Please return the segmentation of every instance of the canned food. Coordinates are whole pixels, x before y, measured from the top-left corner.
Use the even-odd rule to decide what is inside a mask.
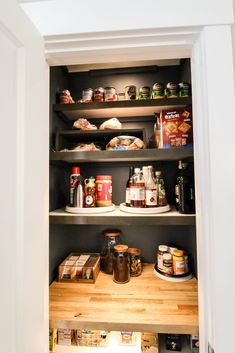
[[[164,88],[164,84],[162,83],[155,83],[153,86],[152,94],[151,98],[154,99],[160,99],[165,97]]]
[[[178,86],[179,86],[179,96],[182,97],[187,97],[191,96],[191,88],[189,83],[185,82],[180,82]]]
[[[95,89],[94,92],[94,101],[97,102],[103,102],[104,100],[104,88],[100,87],[99,87]]]
[[[93,100],[93,89],[91,88],[86,88],[88,89],[83,89],[82,92],[82,101],[86,103],[94,101]]]
[[[146,86],[142,86],[144,87],[140,87],[139,92],[139,99],[142,100],[146,99],[150,99],[150,87]]]
[[[112,206],[112,176],[108,175],[97,175],[96,178],[96,191],[97,199],[96,203],[98,207]]]
[[[105,101],[116,101],[117,99],[116,89],[113,87],[105,87]]]
[[[167,98],[177,98],[178,96],[178,85],[175,83],[169,82],[171,83],[167,83],[166,90],[166,94]]]
[[[125,89],[125,100],[135,100],[136,98],[136,86],[134,85],[129,85],[131,86],[126,86]]]

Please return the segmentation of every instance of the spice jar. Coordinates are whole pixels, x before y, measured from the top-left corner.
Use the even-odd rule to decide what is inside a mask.
[[[128,250],[130,262],[130,276],[138,276],[140,275],[142,271],[142,267],[140,253],[141,255],[140,249],[136,248],[129,248]]]
[[[113,278],[114,282],[121,284],[123,284],[129,282],[130,278],[130,264],[128,250],[128,246],[126,245],[121,244],[119,245],[114,246],[113,261]]]
[[[112,206],[112,176],[110,175],[97,175],[96,178],[96,191],[97,199],[96,203],[98,207]]]
[[[100,257],[100,270],[108,274],[112,274],[113,272],[113,256],[114,246],[122,243],[121,236],[121,232],[118,230],[110,230],[112,229],[103,231],[104,238],[104,242],[101,250]]]
[[[183,250],[175,250],[173,253],[173,270],[175,275],[181,275],[185,273],[185,263],[184,254]]]
[[[173,273],[173,264],[172,255],[169,253],[164,253],[163,256],[163,265],[162,272],[164,272],[164,273],[169,275]]]
[[[157,265],[158,269],[162,270],[163,266],[163,254],[168,252],[168,246],[166,245],[159,245],[157,255]]]

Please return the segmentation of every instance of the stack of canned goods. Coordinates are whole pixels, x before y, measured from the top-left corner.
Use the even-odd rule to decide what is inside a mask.
[[[167,275],[176,275],[174,276],[184,275],[188,273],[189,272],[188,261],[188,256],[186,252],[182,250],[178,249],[174,247],[170,247],[166,245],[159,245],[157,253],[157,267],[159,271]]]
[[[138,92],[136,85],[130,85],[126,86],[124,92],[117,93],[115,87],[110,86],[103,88],[104,87],[99,87],[95,89],[87,88],[82,90],[82,98],[81,102],[87,103],[92,102],[107,102],[121,100],[133,100],[160,99],[165,98],[187,97],[191,96],[191,87],[189,83],[185,82],[178,83],[170,82],[165,85],[160,82],[158,82],[153,85],[152,92],[149,86],[144,86],[140,87]]]

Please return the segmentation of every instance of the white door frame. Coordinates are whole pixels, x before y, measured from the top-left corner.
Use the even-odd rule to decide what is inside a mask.
[[[225,170],[229,148],[235,150],[235,144],[231,130],[235,131],[235,118],[233,68],[232,52],[231,29],[230,25],[159,29],[130,30],[111,32],[93,33],[76,35],[50,36],[45,38],[46,58],[50,66],[117,62],[121,61],[127,63],[133,61],[190,57],[192,63],[191,68],[193,92],[195,165],[197,212],[197,219],[196,223],[197,235],[199,302],[200,353],[208,353],[208,343],[218,352],[229,353],[229,337],[233,337],[232,324],[228,325],[230,319],[229,310],[233,303],[234,290],[231,286],[228,271],[229,261],[220,253],[220,249],[227,252],[226,258],[233,258],[233,250],[235,243],[230,234],[235,234],[234,223],[222,205],[232,209],[233,201],[230,196],[235,172],[235,165],[230,160],[230,185],[225,179],[226,173],[218,178],[217,168],[220,164],[221,170]],[[225,118],[230,127],[229,132],[223,133],[222,124]],[[223,192],[217,193],[221,188],[223,182]],[[228,290],[221,291],[221,285]],[[226,250],[224,244],[229,244]],[[221,229],[225,229],[221,236]]]

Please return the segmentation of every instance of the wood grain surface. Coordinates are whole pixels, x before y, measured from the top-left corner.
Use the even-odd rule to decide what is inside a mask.
[[[118,284],[114,283],[111,276],[100,272],[95,284],[75,283],[61,283],[54,281],[50,286],[50,327],[65,328],[101,329],[106,330],[121,331],[125,330],[134,331],[146,331],[162,333],[171,333],[198,334],[198,303],[197,282],[195,278],[185,282],[177,283],[168,282],[155,277],[153,264],[144,264],[143,273],[138,277],[131,277],[130,283],[124,284]]]

